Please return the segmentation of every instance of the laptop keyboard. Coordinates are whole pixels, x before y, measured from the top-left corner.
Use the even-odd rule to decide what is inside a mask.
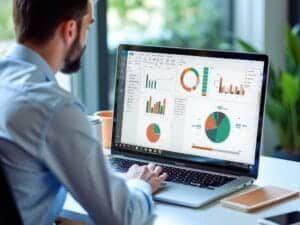
[[[201,188],[214,189],[234,180],[235,178],[218,175],[210,174],[202,172],[188,170],[181,168],[172,167],[164,166],[160,165],[165,173],[166,172],[168,175],[166,181],[171,182],[178,183],[195,186]],[[111,158],[110,161],[112,166],[116,171],[121,172],[126,172],[134,163],[140,166],[148,164],[142,162],[131,160],[119,158]]]

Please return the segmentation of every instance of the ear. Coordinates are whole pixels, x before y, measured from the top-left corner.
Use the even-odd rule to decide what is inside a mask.
[[[61,36],[63,40],[66,45],[70,46],[76,38],[77,34],[77,32],[79,32],[77,28],[77,24],[75,20],[69,20],[61,24]]]

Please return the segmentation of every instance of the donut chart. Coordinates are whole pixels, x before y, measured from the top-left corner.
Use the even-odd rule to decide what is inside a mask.
[[[206,121],[205,126],[205,131],[207,136],[212,142],[217,143],[221,143],[225,141],[228,137],[230,133],[230,121],[229,119],[224,113],[220,112],[213,112],[213,113],[209,115]]]
[[[190,92],[195,91],[198,87],[200,83],[200,76],[198,72],[195,68],[190,67],[190,68],[185,68],[181,74],[180,79],[180,83],[182,87],[185,91]],[[185,80],[186,76],[195,76],[195,85],[187,84]]]
[[[159,141],[161,135],[161,131],[159,125],[154,123],[150,124],[147,128],[146,134],[147,138],[151,143],[155,143]]]

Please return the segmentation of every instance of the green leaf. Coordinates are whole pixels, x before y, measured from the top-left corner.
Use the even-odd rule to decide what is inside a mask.
[[[289,106],[291,107],[295,106],[297,102],[299,99],[299,82],[297,78],[296,78],[291,74],[287,72],[283,72],[281,75],[280,79],[282,90],[282,100],[284,105],[285,103],[285,106]]]
[[[271,63],[269,73],[268,96],[266,106],[266,111],[278,131],[280,142],[281,145],[288,149],[300,149],[300,136],[298,127],[300,127],[300,120],[299,118],[300,106],[300,33],[300,24],[292,29],[287,25],[285,37],[286,43],[286,66],[275,71]],[[237,42],[240,48],[249,52],[259,52],[252,46],[242,40],[238,40]]]
[[[237,39],[237,43],[239,47],[243,50],[247,52],[254,53],[260,52],[257,50],[257,49],[248,43],[241,39]]]
[[[288,58],[287,59],[289,63],[294,66],[295,70],[299,70],[300,64],[300,37],[296,34],[298,33],[297,29],[299,28],[293,28],[295,29],[293,32],[289,26],[287,26],[286,31],[286,36],[287,54]]]
[[[272,121],[280,127],[282,125],[286,125],[285,121],[286,121],[287,110],[284,107],[281,103],[281,102],[277,100],[277,99],[270,96],[268,96],[266,106],[266,111]]]
[[[268,89],[271,93],[273,95],[272,91],[276,91],[276,90],[278,86],[278,77],[274,69],[274,68],[270,62],[269,71],[269,82]],[[248,43],[241,39],[237,39],[237,43],[239,47],[243,50],[247,52],[255,53],[260,52],[257,49]]]

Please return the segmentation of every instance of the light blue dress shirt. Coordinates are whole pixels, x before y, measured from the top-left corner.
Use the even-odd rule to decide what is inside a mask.
[[[84,106],[67,92],[59,87],[52,70],[43,58],[33,51],[20,44],[16,44],[8,55],[0,60],[0,161],[3,165],[7,174],[22,217],[25,225],[51,225],[62,209],[67,189],[87,211],[96,224],[103,225],[133,224],[138,225],[144,224],[149,219],[153,208],[150,185],[140,180],[132,180],[127,183],[112,172],[103,155],[101,145],[94,136],[90,125],[86,118]]]

